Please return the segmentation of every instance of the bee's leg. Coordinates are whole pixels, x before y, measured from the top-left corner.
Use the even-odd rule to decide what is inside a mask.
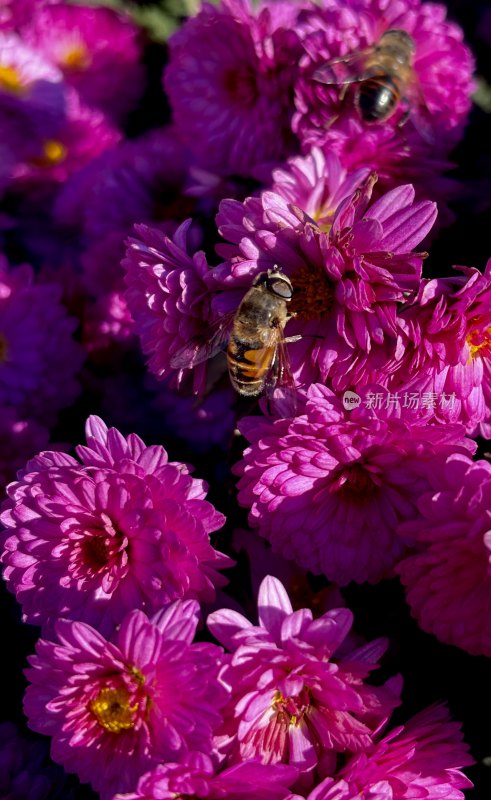
[[[285,343],[291,343],[296,342],[304,338],[302,335],[296,335],[288,337],[287,337],[282,340]]]
[[[398,128],[402,128],[407,122],[410,116],[411,112],[411,108],[409,102],[407,98],[403,98],[403,102],[407,103],[407,108],[400,120],[398,121],[397,126]]]

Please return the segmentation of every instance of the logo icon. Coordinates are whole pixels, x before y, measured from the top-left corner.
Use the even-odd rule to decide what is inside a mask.
[[[345,410],[350,411],[354,409],[360,405],[361,401],[361,397],[357,393],[350,391],[346,391],[343,395],[342,401],[344,406]]]

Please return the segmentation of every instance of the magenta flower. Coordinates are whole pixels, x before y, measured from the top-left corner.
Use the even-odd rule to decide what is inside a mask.
[[[329,377],[337,390],[371,381],[394,362],[397,337],[397,312],[399,304],[418,290],[423,254],[412,251],[432,227],[436,216],[436,205],[427,201],[415,202],[413,186],[398,187],[369,205],[375,179],[372,174],[352,195],[341,202],[328,225],[318,224],[277,193],[264,192],[260,198],[249,198],[243,204],[236,201],[222,201],[217,219],[219,232],[233,244],[219,245],[218,252],[228,261],[214,269],[211,277],[221,289],[234,289],[249,286],[253,275],[276,264],[291,277],[295,295],[289,308],[297,315],[287,326],[286,336],[302,334],[302,340],[288,347],[297,380],[306,384]],[[225,312],[238,303],[241,295],[236,291],[214,299],[215,311]]]
[[[286,167],[274,170],[272,190],[290,204],[299,208],[309,217],[316,222],[320,229],[328,232],[332,224],[332,218],[342,201],[352,196],[369,174],[369,168],[362,168],[350,173],[345,169],[336,155],[329,152],[325,154],[315,146],[306,156],[297,156],[288,160]]]
[[[235,401],[237,396],[231,386],[216,388],[210,393],[204,397],[198,398],[192,395],[182,395],[165,386],[160,386],[152,406],[159,414],[163,418],[165,430],[189,443],[195,452],[206,452],[210,447],[218,446],[226,450],[230,447],[236,423],[236,414],[234,408]]]
[[[264,764],[283,762],[297,767],[307,781],[313,782],[314,769],[322,777],[332,772],[336,762],[336,754],[364,750],[372,744],[374,733],[387,719],[399,700],[400,681],[396,678],[377,688],[364,683],[385,650],[386,642],[380,639],[351,652],[343,644],[352,625],[351,611],[343,608],[329,611],[314,621],[309,608],[294,612],[283,585],[269,575],[261,584],[258,597],[259,626],[255,626],[236,612],[226,609],[212,613],[208,618],[209,629],[233,654],[232,659],[224,665],[221,676],[232,692],[224,713],[223,742],[231,762],[259,757]]]
[[[70,403],[78,395],[79,387],[75,378],[83,359],[83,349],[71,338],[76,326],[76,320],[69,317],[60,301],[61,287],[57,284],[35,282],[32,269],[26,265],[9,269],[6,260],[1,258],[0,270],[0,404],[14,407],[23,418],[32,418],[49,425],[55,422],[57,411]]]
[[[160,763],[182,757],[189,749],[209,754],[212,749],[212,732],[221,719],[218,710],[227,696],[217,677],[222,651],[214,645],[192,642],[198,622],[199,608],[195,601],[178,601],[149,619],[140,610],[127,614],[110,642],[95,629],[84,623],[61,620],[56,623],[57,641],[39,640],[26,674],[30,683],[25,694],[24,709],[32,729],[52,737],[51,754],[69,772],[75,772],[82,782],[89,782],[104,800],[110,800],[115,793],[135,790],[140,776]]]
[[[190,216],[195,201],[183,196],[182,191],[188,172],[189,156],[178,140],[172,127],[167,127],[150,131],[135,139],[123,141],[116,147],[105,152],[72,177],[64,187],[56,201],[54,213],[58,224],[81,229],[91,246],[103,239],[118,234],[121,242],[131,233],[134,222],[157,222],[175,225]],[[124,251],[109,266],[109,271],[113,272],[124,254]]]
[[[182,140],[189,148],[201,167],[220,174],[249,177],[263,164],[282,160],[299,148],[290,126],[293,107],[293,88],[301,52],[299,37],[295,29],[303,4],[263,2],[256,11],[247,0],[224,0],[217,6],[206,3],[195,17],[190,18],[170,39],[170,61],[165,72],[165,87],[170,99],[175,124]]]
[[[455,455],[448,458],[443,466],[431,475],[429,491],[423,494],[418,504],[419,517],[400,526],[400,534],[415,544],[418,551],[398,564],[397,571],[407,591],[407,599],[413,614],[423,629],[435,635],[442,641],[459,646],[473,654],[491,655],[491,534],[490,530],[491,502],[491,464],[482,460],[474,462],[464,455]]]
[[[414,304],[403,311],[400,316],[401,336],[400,359],[397,370],[390,382],[391,389],[414,391],[435,396],[434,409],[436,418],[442,421],[458,421],[464,423],[470,435],[480,430],[484,436],[491,434],[491,261],[489,261],[483,274],[476,269],[461,267],[457,268],[461,275],[428,281],[423,284]],[[437,402],[444,394],[447,399],[445,403]]]
[[[122,134],[99,109],[88,107],[83,103],[75,90],[71,89],[66,91],[66,115],[54,138],[42,138],[37,147],[16,168],[13,176],[16,180],[16,188],[29,190],[32,182],[43,184],[49,180],[63,182],[72,174],[77,172],[99,155],[112,148],[120,141]]]
[[[47,744],[46,740],[37,739],[31,736],[22,736],[13,723],[3,721],[0,725],[0,800],[20,800],[24,798],[31,800],[72,800],[72,793],[64,793],[65,776],[62,770],[49,761]]]
[[[38,7],[23,31],[25,41],[56,66],[63,74],[65,81],[76,89],[84,103],[108,113],[118,122],[136,105],[143,88],[143,70],[140,63],[141,47],[138,38],[139,31],[130,18],[109,8],[70,5],[63,2]]]
[[[0,123],[3,157],[13,162],[32,157],[36,154],[42,141],[56,136],[64,121],[65,111],[65,89],[62,73],[39,53],[26,45],[16,34],[0,30]]]
[[[158,229],[142,225],[134,226],[139,238],[129,238],[126,256],[122,263],[126,273],[128,307],[134,320],[144,353],[149,357],[148,367],[158,377],[163,378],[173,373],[169,359],[194,339],[202,335],[204,342],[209,335],[210,301],[211,296],[205,282],[209,269],[205,254],[201,251],[191,256],[188,245],[188,237],[191,219],[180,226],[171,239]],[[196,368],[194,375],[194,387],[196,392],[203,387],[207,367],[204,362]],[[178,371],[177,384],[181,384],[184,370]]]
[[[206,486],[202,481],[191,478],[186,465],[168,462],[166,451],[160,446],[146,446],[134,433],[126,439],[115,429],[108,429],[98,417],[90,417],[86,427],[88,445],[76,448],[81,462],[62,453],[44,452],[29,462],[16,483],[11,484],[1,517],[4,527],[4,577],[22,605],[26,621],[43,626],[49,632],[59,616],[86,621],[105,633],[111,633],[127,612],[135,607],[152,613],[176,598],[214,599],[214,586],[225,582],[217,571],[234,563],[211,547],[209,535],[223,524],[225,518],[205,500]]]
[[[87,304],[84,313],[82,336],[82,342],[88,353],[106,351],[110,352],[115,343],[124,348],[134,344],[135,334],[133,321],[128,309],[126,299],[123,293],[115,291],[105,294],[101,294],[95,302]]]
[[[5,407],[0,410],[0,484],[1,490],[15,478],[17,470],[24,466],[27,460],[31,458],[38,452],[46,449],[51,434],[48,429],[32,419],[20,419],[14,408]]]
[[[294,419],[246,417],[239,424],[239,429],[250,443],[235,470],[239,476],[239,503],[250,508],[249,523],[269,540],[274,550],[316,574],[323,574],[341,586],[350,582],[377,581],[392,574],[393,567],[404,554],[407,546],[396,531],[400,522],[417,517],[417,503],[421,493],[431,488],[428,473],[432,471],[437,456],[473,451],[475,444],[465,438],[462,426],[427,425],[425,416],[404,407],[404,398],[397,399],[376,388],[363,394],[363,403],[355,410],[345,411],[341,402],[323,385],[314,385],[309,388]]]
[[[472,788],[472,784],[462,772],[462,767],[471,765],[473,761],[464,742],[459,724],[450,721],[447,709],[443,706],[437,705],[420,712],[403,726],[396,728],[365,752],[353,757],[335,778],[328,778],[311,792],[306,800],[359,800],[363,797],[369,800],[408,800],[419,797],[429,800],[464,800],[462,789]]]
[[[169,763],[157,766],[154,770],[143,776],[139,781],[137,791],[133,793],[115,796],[114,800],[173,800],[177,797],[191,796],[197,800],[248,800],[252,796],[258,800],[284,800],[289,793],[288,788],[297,777],[296,769],[282,765],[266,765],[253,761],[241,763],[216,774],[211,758],[201,753],[189,753],[181,763]]]
[[[462,31],[453,22],[447,22],[445,6],[408,0],[388,6],[380,0],[361,0],[349,6],[336,0],[325,7],[315,5],[304,17],[303,47],[305,52],[300,65],[300,75],[295,86],[295,102],[297,110],[292,126],[306,148],[316,144],[336,153],[349,171],[364,165],[378,172],[383,188],[391,188],[399,183],[410,181],[431,197],[431,189],[438,189],[437,176],[449,168],[448,154],[462,136],[471,102],[473,61],[470,51],[462,42]],[[403,106],[383,124],[365,125],[353,105],[353,91],[343,101],[340,87],[321,84],[313,79],[314,71],[331,58],[346,55],[374,44],[387,29],[403,29],[412,36],[415,44],[414,65],[430,115],[435,142],[431,143],[425,140],[413,122],[413,114],[404,126],[397,126],[404,111]]]
[[[0,29],[10,31],[20,28],[29,22],[35,10],[41,6],[58,1],[59,0],[2,0],[2,4],[0,7]]]

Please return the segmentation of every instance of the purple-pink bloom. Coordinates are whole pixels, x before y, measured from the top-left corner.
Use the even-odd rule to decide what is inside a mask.
[[[59,410],[72,402],[79,392],[79,386],[75,378],[83,360],[83,349],[73,340],[72,335],[76,327],[76,320],[69,317],[60,299],[61,287],[54,283],[41,283],[35,280],[31,267],[27,265],[10,268],[2,256],[0,262],[0,406],[14,406],[22,418],[32,418],[48,425],[53,424]]]
[[[389,382],[392,390],[406,390],[434,396],[435,417],[442,421],[458,421],[464,423],[470,435],[480,430],[483,436],[490,436],[491,430],[491,259],[483,274],[477,269],[458,267],[459,275],[424,282],[415,301],[400,313],[400,356],[397,370]],[[444,396],[447,402],[439,402]]]
[[[2,0],[0,7],[0,29],[10,31],[20,28],[30,21],[35,10],[42,6],[52,3],[58,2],[58,0]]]
[[[232,565],[231,559],[213,549],[209,535],[224,524],[224,518],[205,498],[207,488],[203,481],[191,477],[186,465],[168,461],[167,453],[162,446],[147,446],[135,433],[125,438],[114,428],[108,429],[98,417],[89,417],[87,424],[87,446],[76,447],[80,461],[66,454],[47,451],[31,460],[9,488],[1,519],[5,527],[3,560],[5,581],[23,607],[24,619],[49,631],[60,616],[88,622],[106,634],[111,633],[128,611],[138,607],[152,614],[169,602],[179,598],[214,599],[214,586],[226,582],[217,570]]]
[[[334,214],[342,201],[352,196],[369,174],[369,168],[362,168],[349,173],[335,154],[330,152],[324,154],[320,148],[314,147],[307,155],[290,158],[284,168],[274,169],[272,190],[290,204],[301,209],[309,217],[316,222],[320,229],[328,232],[332,224]]]
[[[211,754],[213,730],[221,720],[219,710],[226,698],[226,693],[217,676],[221,661],[221,649],[209,643],[192,643],[199,617],[199,605],[194,601],[177,601],[150,619],[142,611],[133,611],[126,615],[114,636],[108,641],[96,630],[85,623],[61,620],[56,623],[56,641],[39,640],[26,675],[30,683],[25,694],[24,709],[31,729],[52,737],[51,756],[69,772],[75,772],[82,782],[89,782],[104,800],[110,800],[115,793],[135,790],[140,776],[160,763],[175,760],[190,750]]]
[[[436,217],[436,204],[424,201],[416,202],[413,186],[399,186],[371,204],[371,198],[376,176],[370,175],[355,192],[340,203],[327,226],[316,222],[278,193],[267,191],[258,198],[249,198],[243,203],[228,199],[221,203],[217,221],[220,233],[231,243],[217,246],[218,253],[227,260],[212,271],[209,281],[227,291],[213,300],[214,311],[223,313],[238,304],[243,290],[257,273],[277,265],[291,278],[295,294],[288,308],[297,316],[287,324],[286,335],[302,335],[302,340],[288,347],[297,381],[307,384],[329,377],[336,389],[373,381],[376,373],[394,361],[397,338],[397,309],[406,297],[416,292],[419,286],[423,253],[412,252],[432,227]]]
[[[62,73],[39,53],[26,45],[15,33],[0,31],[0,126],[3,156],[13,163],[34,156],[43,140],[47,140],[56,136],[65,119],[65,88]]]
[[[15,409],[10,407],[3,407],[0,411],[0,488],[2,489],[15,478],[16,472],[25,465],[26,461],[34,456],[37,452],[46,449],[51,434],[48,429],[34,420],[20,418]]]
[[[414,543],[417,552],[399,563],[396,570],[406,588],[407,598],[411,611],[423,629],[437,636],[441,641],[459,646],[473,654],[491,655],[491,465],[483,459],[473,463],[466,455],[457,454],[448,458],[445,463],[431,473],[429,490],[423,494],[418,502],[419,517],[400,526],[399,533]]]
[[[130,238],[127,243],[127,251],[122,263],[126,273],[128,307],[135,322],[136,330],[140,338],[143,351],[148,358],[149,369],[160,379],[175,374],[170,365],[170,358],[191,342],[194,337],[207,337],[209,333],[210,307],[211,295],[205,281],[209,271],[205,254],[201,251],[191,254],[188,242],[192,220],[188,220],[179,227],[171,238],[157,228],[144,225],[135,225],[138,238]],[[194,387],[196,391],[203,387],[206,370],[206,363],[198,366],[194,374]],[[184,370],[180,368],[177,378],[178,386],[182,381]]]
[[[381,0],[357,0],[349,5],[335,0],[325,6],[313,5],[310,12],[303,14],[303,43],[304,55],[300,63],[300,74],[295,86],[296,113],[293,122],[293,128],[306,148],[317,145],[336,152],[347,169],[367,166],[378,172],[383,188],[389,188],[409,180],[431,197],[431,190],[438,189],[436,177],[449,168],[448,154],[462,136],[471,104],[473,60],[469,49],[465,46],[461,29],[454,23],[446,20],[446,8],[442,5],[411,0],[389,5]],[[402,29],[411,35],[415,44],[414,68],[429,112],[429,125],[433,133],[433,142],[424,128],[426,139],[420,133],[414,113],[404,126],[398,125],[405,111],[405,103],[401,103],[395,114],[381,124],[364,124],[353,102],[354,94],[352,88],[342,97],[342,87],[322,84],[312,78],[315,70],[334,57],[345,56],[376,43],[387,29]]]
[[[233,766],[220,772],[216,772],[213,762],[207,755],[200,753],[190,753],[179,763],[161,764],[141,778],[136,792],[115,796],[114,800],[173,800],[177,797],[192,797],[198,800],[248,800],[252,796],[257,800],[284,800],[289,793],[288,789],[296,778],[297,772],[294,768],[279,764],[275,765],[265,765],[256,761],[247,761]]]
[[[49,761],[47,741],[21,735],[14,724],[9,722],[2,722],[0,726],[0,800],[72,800],[72,793],[64,793],[65,776],[61,769]]]
[[[303,3],[262,2],[256,10],[248,0],[223,0],[217,5],[205,3],[197,15],[189,19],[169,40],[170,60],[165,72],[165,87],[170,99],[174,122],[180,137],[189,148],[201,167],[220,174],[250,177],[264,164],[281,161],[298,149],[298,143],[291,129],[291,119],[293,111],[293,88],[301,52],[299,37],[295,29]]]
[[[61,225],[80,229],[91,245],[111,235],[119,234],[121,241],[130,233],[135,222],[157,222],[174,225],[190,216],[195,202],[181,193],[189,170],[189,157],[171,126],[150,131],[134,139],[126,140],[94,160],[70,179],[57,198],[54,211],[56,221]],[[123,253],[113,259],[118,267]],[[111,272],[116,267],[110,265]]]
[[[418,516],[417,505],[420,495],[430,488],[429,475],[438,456],[472,452],[476,445],[465,437],[462,425],[427,425],[427,415],[404,407],[403,397],[396,399],[378,387],[364,391],[358,408],[346,411],[340,399],[324,386],[315,383],[299,399],[298,415],[292,419],[245,417],[238,426],[250,444],[234,470],[239,476],[239,503],[250,508],[249,523],[272,544],[273,549],[316,574],[323,574],[341,586],[350,582],[377,581],[392,574],[393,567],[406,551],[405,541],[397,532],[398,524]]]
[[[50,181],[64,182],[70,175],[77,172],[105,151],[115,147],[122,137],[121,133],[101,110],[84,105],[75,89],[66,88],[66,114],[54,137],[42,139],[28,157],[21,162],[14,171],[17,190],[22,189],[28,192],[32,183],[43,183]]]
[[[84,316],[82,326],[82,342],[88,353],[99,353],[103,351],[111,352],[115,344],[124,347],[134,344],[135,335],[133,318],[129,312],[127,302],[124,293],[115,291],[100,295],[94,302],[87,303],[84,309]]]
[[[380,639],[356,649],[346,648],[345,642],[352,624],[352,613],[346,608],[331,610],[314,620],[310,609],[293,610],[284,586],[275,578],[268,576],[261,584],[258,597],[259,626],[255,626],[240,614],[228,609],[213,612],[208,618],[208,625],[214,636],[232,652],[232,660],[225,662],[220,678],[231,688],[231,696],[225,708],[221,744],[231,762],[260,757],[264,764],[287,763],[300,769],[303,782],[312,785],[314,774],[323,778],[335,769],[337,754],[362,751],[372,744],[374,734],[387,720],[399,700],[400,682],[398,678],[391,679],[383,686],[372,686],[365,682],[386,649],[387,641]]]
[[[160,386],[151,407],[163,418],[164,430],[171,434],[180,438],[189,443],[195,452],[204,452],[215,446],[228,450],[232,440],[236,422],[235,402],[237,395],[230,385],[221,388],[217,387],[204,397],[197,398],[193,395],[182,395],[165,386]]]
[[[62,73],[67,84],[74,87],[86,105],[98,108],[119,122],[135,106],[143,89],[144,74],[140,63],[141,47],[139,40],[139,30],[129,17],[110,8],[72,5],[63,2],[38,6],[22,32],[26,42],[56,66]]]
[[[462,789],[472,788],[472,782],[462,773],[461,769],[474,763],[463,740],[460,723],[450,721],[448,711],[443,705],[436,705],[424,710],[412,718],[404,725],[394,729],[376,744],[350,759],[335,778],[327,778],[309,794],[307,800],[405,800],[420,798],[427,800],[464,800]]]

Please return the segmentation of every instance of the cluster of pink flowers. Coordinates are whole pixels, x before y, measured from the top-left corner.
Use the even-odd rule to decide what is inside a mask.
[[[73,800],[97,793],[101,800],[301,800],[461,800],[472,783],[462,770],[476,762],[440,695],[410,698],[405,665],[394,658],[384,616],[365,629],[344,598],[391,578],[413,627],[473,656],[491,656],[491,463],[483,440],[491,436],[491,260],[479,267],[433,264],[431,250],[453,218],[452,201],[460,190],[452,170],[470,115],[474,62],[460,29],[440,4],[415,0],[221,0],[205,3],[177,25],[165,51],[154,40],[154,15],[122,1],[117,9],[67,0],[0,0],[0,491],[0,562],[6,589],[15,597],[22,622],[38,628],[34,654],[14,648],[27,680],[22,707],[32,736],[11,722],[0,724],[0,800]],[[286,320],[270,319],[270,344],[258,348],[236,328],[237,360],[252,375],[264,363],[264,398],[240,397],[230,384],[224,351],[241,302],[261,274],[277,270],[291,283]],[[408,49],[408,57],[381,45],[388,30]],[[378,121],[364,117],[361,96],[381,105]]]

